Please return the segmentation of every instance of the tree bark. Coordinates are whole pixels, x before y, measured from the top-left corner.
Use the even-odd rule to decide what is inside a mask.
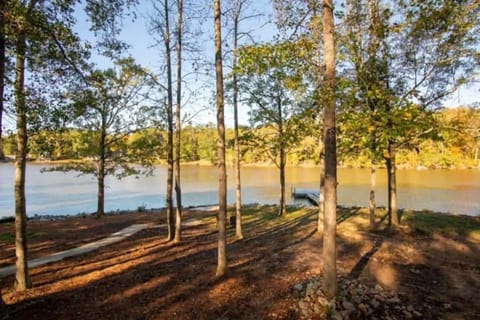
[[[174,241],[178,243],[181,241],[182,202],[181,181],[180,153],[181,141],[181,106],[182,72],[182,35],[183,13],[183,0],[178,0],[177,5],[178,10],[177,33],[177,80],[176,123],[176,133],[175,166],[175,184],[176,200],[175,223],[175,234]]]
[[[0,160],[4,160],[5,156],[3,150],[3,123],[4,101],[4,97],[5,75],[6,53],[5,48],[6,44],[5,39],[5,26],[4,5],[5,7],[4,1],[0,1],[1,2],[0,7]]]
[[[226,251],[226,178],[225,151],[225,136],[224,113],[224,94],[223,73],[221,25],[221,9],[220,0],[214,0],[214,25],[215,47],[215,61],[216,83],[216,97],[217,119],[218,144],[217,153],[218,178],[219,184],[219,201],[218,224],[218,255],[216,277],[221,277],[226,274],[228,269]]]
[[[324,80],[325,84],[325,102],[326,100],[324,115],[325,163],[325,210],[323,244],[323,276],[324,290],[326,295],[329,300],[335,296],[337,289],[336,262],[336,216],[337,194],[336,143],[335,112],[335,64],[334,33],[333,4],[332,0],[322,0],[322,7],[323,37],[324,44],[325,76]]]
[[[376,203],[375,198],[376,176],[376,163],[374,159],[371,160],[370,177],[370,188],[369,203],[369,207],[370,227],[373,228],[375,224],[375,219]]]
[[[325,164],[324,141],[324,135],[320,133],[319,144],[319,162],[320,160],[319,167],[320,174],[319,195],[319,211],[317,223],[317,232],[322,234],[324,226],[324,218],[325,220],[324,214],[325,196],[324,192],[325,184]]]
[[[280,97],[280,93],[278,93],[276,102],[277,104],[278,129],[280,145],[279,173],[280,175],[280,193],[279,211],[278,213],[280,217],[286,214],[286,198],[285,191],[286,193],[285,182],[286,154],[284,140],[285,138],[283,121],[282,102]]]
[[[168,129],[167,138],[167,181],[166,204],[167,232],[167,240],[170,241],[174,239],[175,227],[172,194],[173,190],[174,162],[173,155],[173,115],[172,70],[171,56],[170,39],[169,13],[168,4],[168,0],[164,0],[165,26],[164,42],[166,53],[167,75],[167,125]]]
[[[31,282],[28,273],[26,225],[27,226],[25,187],[26,173],[27,147],[28,140],[27,127],[27,115],[24,84],[25,78],[25,65],[26,43],[25,30],[17,30],[16,49],[15,79],[14,88],[17,128],[17,148],[15,162],[15,223],[16,245],[16,266],[15,287],[17,291],[23,291],[31,287]]]
[[[99,147],[100,157],[98,165],[97,182],[98,187],[97,200],[97,218],[100,218],[104,216],[104,200],[105,196],[104,192],[105,188],[104,189],[105,177],[105,158],[106,146],[105,115],[102,115],[102,126]]]
[[[282,216],[286,214],[286,193],[285,178],[286,156],[285,148],[281,147],[280,154],[280,196],[279,211],[279,215]]]
[[[388,144],[387,171],[388,195],[388,206],[389,224],[393,223],[394,225],[398,225],[400,222],[398,211],[397,203],[396,178],[396,156],[395,143],[389,139]]]
[[[243,239],[241,207],[241,175],[240,166],[241,160],[240,147],[239,134],[238,111],[238,81],[237,74],[235,70],[237,65],[238,34],[239,18],[242,3],[241,2],[234,18],[234,35],[233,42],[234,40],[232,63],[233,74],[232,85],[234,119],[234,142],[235,164],[235,173],[236,217],[235,222],[236,220],[236,239]]]
[[[317,22],[313,25],[313,34],[317,45],[315,47],[316,52],[315,59],[317,71],[316,78],[317,93],[316,108],[318,115],[320,129],[320,133],[318,138],[319,156],[319,170],[320,174],[319,193],[318,206],[319,208],[317,222],[317,233],[323,233],[324,215],[324,207],[325,199],[324,195],[325,179],[325,155],[324,140],[322,115],[322,111],[321,107],[323,102],[320,90],[322,82],[322,74],[323,70],[322,63],[322,57],[320,41],[322,34],[322,30],[321,21],[318,16],[320,2],[311,2],[313,14],[311,15],[316,19],[313,21]]]

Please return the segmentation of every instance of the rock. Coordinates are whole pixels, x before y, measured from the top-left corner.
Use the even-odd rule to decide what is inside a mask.
[[[353,304],[345,299],[342,302],[342,306],[345,310],[350,311],[354,311],[355,309],[355,308],[354,304]]]
[[[377,309],[380,305],[380,304],[376,299],[372,299],[374,300],[370,301],[370,305],[375,309]]]
[[[423,314],[422,313],[415,310],[414,309],[413,314],[415,318],[423,318]]]
[[[309,308],[308,303],[304,302],[305,301],[300,301],[298,305],[299,305],[299,307],[302,312],[304,311],[308,311]]]
[[[396,304],[400,304],[401,302],[402,301],[398,298],[399,297],[395,295],[395,296],[389,299],[388,302],[391,303]]]
[[[413,318],[412,313],[409,313],[411,312],[405,310],[403,313],[404,317],[404,319],[411,319]]]
[[[296,284],[293,289],[293,296],[298,299],[302,297],[303,295],[303,285],[301,284]]]
[[[374,299],[375,299],[382,302],[386,300],[385,299],[382,295],[376,294],[374,295]]]
[[[343,310],[341,313],[343,319],[346,320],[350,320],[351,318],[351,314],[354,312],[350,310]]]
[[[312,282],[314,281],[307,283],[306,289],[305,291],[305,295],[308,296],[314,296],[312,295],[316,294],[317,289],[317,285],[316,282]]]
[[[352,295],[351,296],[351,301],[356,304],[358,304],[362,303],[362,300],[359,295],[355,294],[354,294]]]
[[[452,305],[448,303],[444,303],[446,304],[443,304],[443,308],[447,310],[448,310],[452,309]]]
[[[413,306],[409,305],[408,305],[406,309],[408,311],[413,313],[414,311],[414,310]]]
[[[332,314],[331,319],[336,320],[344,320],[343,316],[341,315],[342,314],[336,311],[333,311]]]
[[[322,307],[318,304],[314,304],[314,306],[313,310],[315,314],[315,315],[319,315],[323,313]]]
[[[384,290],[382,286],[378,284],[375,285],[375,290],[379,292],[382,292]]]
[[[329,305],[329,301],[324,297],[323,296],[319,296],[317,299],[318,303],[322,306],[325,306]]]
[[[365,304],[361,303],[357,306],[358,310],[360,310],[363,314],[367,314],[369,310],[368,308]]]

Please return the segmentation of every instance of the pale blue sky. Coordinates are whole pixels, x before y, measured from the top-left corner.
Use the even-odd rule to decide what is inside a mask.
[[[123,26],[120,38],[130,45],[128,53],[135,58],[138,63],[150,69],[155,72],[160,72],[164,59],[159,49],[153,46],[155,42],[153,38],[148,32],[148,18],[152,11],[151,1],[144,1],[136,8],[137,17],[135,22],[128,18],[123,21]],[[269,0],[253,0],[250,9],[261,13],[265,16],[256,18],[250,19],[243,25],[244,30],[255,30],[253,34],[256,41],[270,41],[276,32],[276,28],[273,23],[269,23],[272,12],[272,6]],[[211,102],[212,90],[203,90],[202,94],[194,99],[186,99],[183,109],[190,114],[197,114],[192,121],[196,123],[202,123],[215,122],[216,118],[214,110],[214,106]],[[204,52],[204,58],[212,64],[212,73],[213,71],[214,54],[213,31],[213,18],[211,13],[203,20],[203,24],[197,27],[202,29],[202,37],[198,43],[202,48]],[[88,23],[83,12],[80,9],[77,18],[78,25],[76,31],[85,39],[94,42],[94,37],[88,30]],[[208,77],[202,77],[199,82],[189,81],[189,85],[194,88],[206,82],[213,88],[213,73]],[[231,106],[227,105],[225,110],[226,112],[226,125],[233,128],[233,114]],[[103,57],[96,56],[93,60],[102,68],[110,64],[108,60]],[[240,109],[240,122],[245,125],[248,124],[247,108]],[[190,64],[184,63],[184,75],[190,71]],[[196,112],[200,109],[204,110],[206,107],[206,111]],[[225,72],[229,69],[226,65]],[[226,37],[225,29],[223,36]],[[203,1],[208,5],[208,1]],[[200,23],[198,19],[195,23]]]
[[[153,47],[154,41],[152,36],[148,34],[146,17],[151,11],[151,0],[140,0],[141,4],[137,8],[137,19],[133,22],[127,18],[123,23],[121,38],[130,45],[129,53],[142,65],[158,73],[163,61],[162,56],[158,49]],[[269,41],[276,33],[276,26],[271,22],[272,6],[270,0],[252,0],[252,9],[265,14],[265,16],[249,20],[244,26],[245,30],[254,29],[254,35],[257,41]],[[184,106],[184,111],[192,113],[207,106],[207,110],[199,112],[193,119],[195,123],[207,123],[216,121],[214,106],[211,101],[212,93],[211,89],[205,89],[196,99],[189,99]],[[480,86],[478,84],[462,88],[445,101],[444,106],[453,107],[480,102]],[[204,48],[206,59],[213,64],[213,19],[210,15],[203,23],[202,29],[204,33],[200,43]],[[78,24],[76,30],[84,39],[94,42],[94,36],[88,31],[89,25],[82,10],[78,10],[77,20]],[[233,114],[231,106],[226,105],[226,126],[233,127]],[[240,111],[240,122],[248,125],[248,107],[243,106]],[[101,67],[109,66],[108,60],[97,56],[93,60]],[[5,124],[6,128],[14,128],[13,118],[5,117]],[[213,77],[200,79],[213,85]],[[200,84],[192,84],[193,88]],[[208,4],[208,0],[201,0]],[[184,67],[189,68],[188,63]],[[189,72],[185,69],[184,73]]]

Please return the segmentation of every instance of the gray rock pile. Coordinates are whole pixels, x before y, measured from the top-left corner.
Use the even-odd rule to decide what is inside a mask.
[[[355,280],[339,279],[339,288],[338,293],[335,299],[328,301],[323,293],[321,279],[311,279],[305,283],[301,283],[294,286],[293,291],[293,295],[298,301],[296,310],[302,319],[328,319],[343,320],[366,319],[379,320],[420,319],[424,319],[424,314],[406,303],[406,298],[392,291],[386,290],[379,285],[372,287],[368,287]]]

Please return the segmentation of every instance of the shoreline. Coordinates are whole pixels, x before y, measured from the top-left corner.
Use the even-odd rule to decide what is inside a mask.
[[[55,221],[73,218],[81,218],[96,217],[96,212],[86,213],[64,214],[57,215],[47,214],[36,214],[30,217],[27,217],[27,221]],[[420,210],[400,208],[398,210],[400,215],[407,214],[429,214],[463,218],[471,218],[473,219],[480,218],[480,213],[473,215],[450,212],[435,211],[426,209]],[[147,213],[160,213],[166,209],[165,207],[140,210],[136,209],[117,210],[105,212],[103,216],[117,216],[126,214]],[[218,204],[210,204],[206,205],[201,205],[182,207],[186,210],[207,211],[214,211],[218,210]],[[243,209],[258,207],[258,206],[271,207],[279,206],[275,204],[247,203],[242,205]],[[367,207],[357,206],[336,205],[338,210],[357,210],[368,209]],[[314,205],[305,205],[301,203],[297,204],[287,204],[287,208],[293,209],[308,208],[318,208]],[[5,217],[0,217],[0,224],[14,222],[16,218],[13,216],[9,216]],[[227,210],[234,208],[234,204],[227,204]],[[387,209],[383,206],[378,206],[377,209],[383,211]]]
[[[438,170],[480,170],[480,165],[476,166],[467,166],[462,164],[449,166],[428,166],[418,165],[416,166],[408,164],[397,164],[396,169],[399,170],[433,171]],[[34,165],[59,165],[83,161],[81,159],[59,160],[48,160],[44,159],[42,160],[34,159],[36,160],[27,160],[27,164]],[[182,162],[181,166],[215,167],[216,165],[208,160],[200,160],[196,161]],[[272,163],[266,162],[264,163],[242,163],[241,167],[276,168],[276,165]],[[292,164],[287,164],[286,167],[291,168],[320,168],[319,164],[308,162],[304,163]],[[345,164],[341,164],[336,166],[339,169],[370,169],[369,166]],[[6,159],[0,160],[0,164],[13,164],[15,160],[10,156],[6,156]],[[153,166],[165,166],[167,161],[161,160],[156,162],[155,162]],[[384,165],[379,165],[376,169],[384,170],[386,169]],[[233,167],[234,163],[227,163],[227,167]]]

